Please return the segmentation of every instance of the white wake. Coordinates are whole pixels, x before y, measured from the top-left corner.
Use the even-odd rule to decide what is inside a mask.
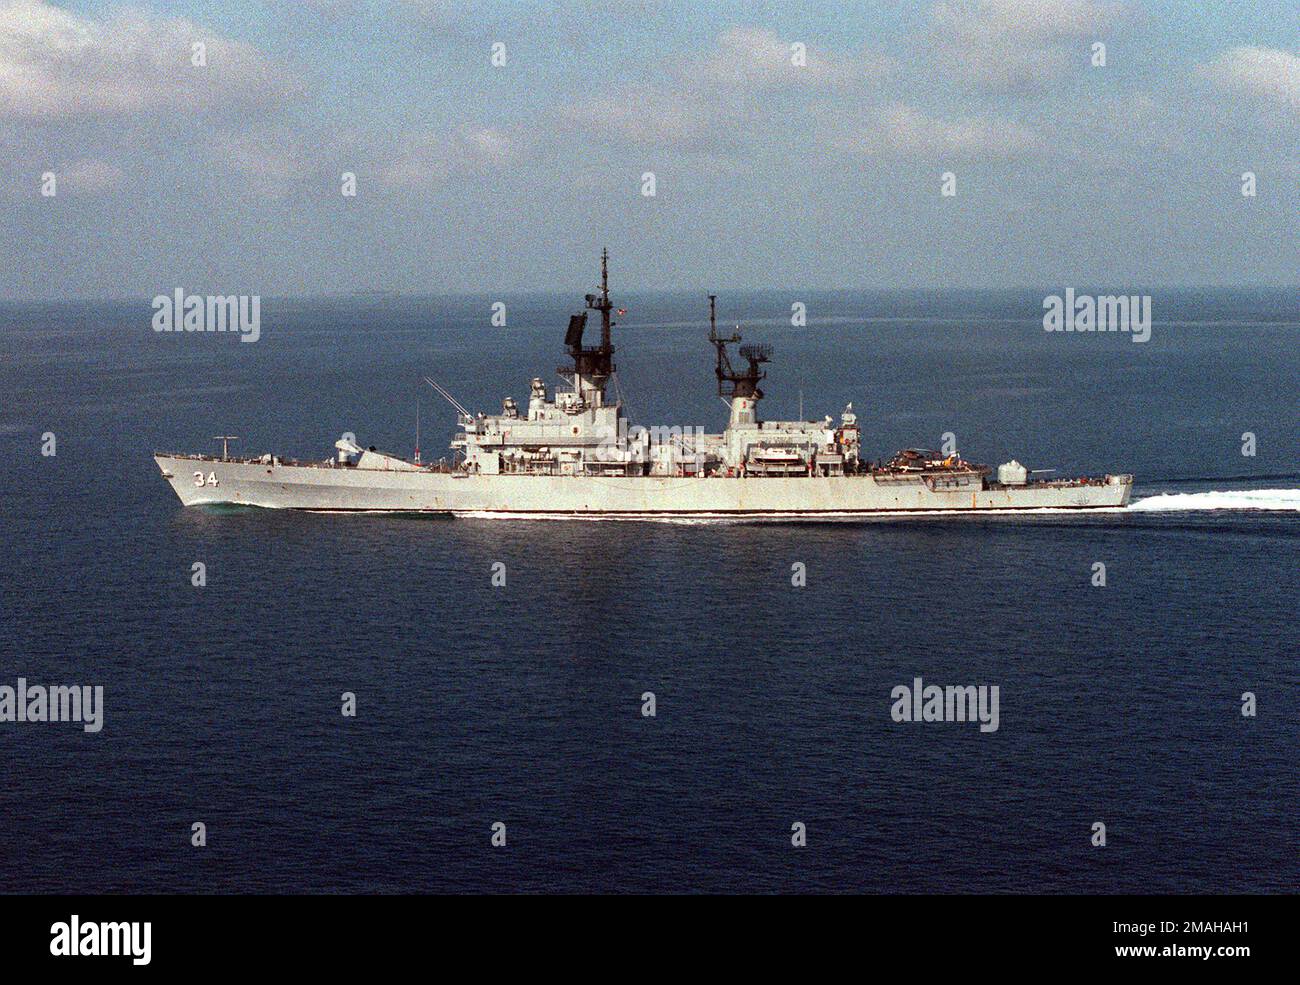
[[[794,522],[878,519],[902,522],[920,519],[947,518],[982,518],[992,516],[1016,516],[1123,514],[1129,512],[1254,511],[1300,512],[1300,489],[1259,489],[1252,490],[1157,494],[1136,499],[1128,507],[1102,507],[1083,510],[1071,508],[1038,508],[958,510],[934,510],[851,512],[717,514],[609,513],[605,514],[519,513],[456,511],[457,517],[479,519],[577,520],[603,522],[651,522],[683,525],[745,523],[756,520]]]
[[[1300,511],[1300,489],[1260,489],[1233,491],[1214,491],[1195,493],[1169,493],[1144,497],[1130,503],[1128,510],[1140,512],[1205,511],[1226,510]]]
[[[1156,494],[1136,499],[1127,507],[1099,507],[1083,509],[1059,507],[1000,509],[990,508],[950,510],[946,509],[786,513],[578,513],[505,512],[464,510],[426,512],[450,512],[458,518],[489,520],[531,520],[605,522],[646,522],[686,525],[709,524],[739,524],[763,521],[807,522],[881,520],[904,522],[922,519],[950,518],[955,519],[1001,516],[1023,518],[1032,516],[1118,514],[1130,512],[1255,511],[1300,512],[1300,489],[1259,489],[1251,490]],[[423,511],[355,510],[309,510],[314,513],[385,514],[419,514]]]
[[[983,518],[998,516],[1013,517],[1110,513],[1124,513],[1124,507],[1063,508],[1012,508],[1002,509],[989,507],[977,509],[931,509],[864,511],[748,512],[742,513],[662,513],[640,512],[612,513],[556,513],[477,511],[455,511],[455,516],[466,519],[604,522],[642,522],[684,525],[746,524],[754,521],[800,523],[817,522],[883,520],[902,523],[915,520]]]

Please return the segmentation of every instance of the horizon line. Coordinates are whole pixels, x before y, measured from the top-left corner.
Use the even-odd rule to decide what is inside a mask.
[[[825,294],[869,293],[894,294],[946,294],[1016,292],[1040,292],[1046,288],[1095,287],[1100,285],[1080,282],[1061,286],[1048,284],[997,286],[948,285],[932,287],[798,287],[785,286],[710,288],[662,288],[628,287],[612,293],[679,295],[741,293],[811,292]],[[582,289],[509,289],[493,294],[481,291],[417,291],[377,289],[340,292],[306,292],[282,294],[251,294],[245,295],[284,301],[389,299],[396,300],[435,298],[476,298],[502,296],[571,297]],[[1237,283],[1142,285],[1127,288],[1110,287],[1107,291],[1120,294],[1164,292],[1259,290],[1300,292],[1300,283],[1292,284],[1277,282],[1241,282]],[[37,296],[0,296],[0,304],[72,304],[149,302],[158,295],[82,295],[63,297]]]

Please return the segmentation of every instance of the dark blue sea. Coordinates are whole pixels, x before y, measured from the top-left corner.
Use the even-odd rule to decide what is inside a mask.
[[[425,460],[445,454],[455,416],[420,379],[430,374],[470,407],[492,412],[537,374],[554,383],[567,316],[588,284],[568,295],[507,297],[507,326],[492,326],[489,297],[262,300],[261,338],[153,333],[149,301],[0,306],[0,683],[103,685],[104,728],[90,735],[74,724],[0,722],[0,890],[7,892],[1193,892],[1295,892],[1300,801],[1297,597],[1300,575],[1300,302],[1295,291],[1155,291],[1153,336],[1046,334],[1041,324],[1043,292],[722,294],[719,321],[775,348],[762,411],[775,417],[836,415],[852,400],[870,458],[955,435],[966,458],[1080,472],[1135,472],[1137,508],[1121,513],[775,523],[451,519],[181,507],[149,456],[156,450],[214,451],[213,434],[240,435],[237,451],[325,459],[340,434],[409,455],[419,400]],[[615,331],[620,385],[634,421],[722,428],[702,295],[615,295],[629,311]],[[890,690],[919,676],[927,683],[998,685],[1001,725],[893,722]],[[794,300],[808,304],[808,326],[789,325]],[[357,695],[356,718],[341,715],[342,692]],[[192,823],[206,825],[207,846],[191,846]],[[807,587],[791,586],[794,563],[807,565]],[[193,562],[206,564],[207,586],[191,585]],[[791,845],[794,823],[806,825],[807,847]],[[656,695],[656,717],[641,715],[645,691]],[[506,586],[491,586],[493,563],[505,564]],[[496,821],[506,824],[506,846],[489,842]],[[1106,846],[1092,845],[1094,822],[1106,824]]]

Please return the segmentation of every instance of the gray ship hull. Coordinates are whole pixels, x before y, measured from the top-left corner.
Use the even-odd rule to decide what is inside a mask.
[[[473,413],[431,377],[424,380],[458,411],[451,465],[428,467],[359,444],[350,432],[334,442],[335,457],[319,463],[284,460],[270,453],[254,458],[230,458],[231,435],[213,436],[222,442],[222,456],[157,454],[156,462],[184,505],[229,504],[299,510],[419,512],[505,516],[727,516],[792,517],[908,513],[921,514],[1122,508],[1128,504],[1133,477],[1123,475],[1031,482],[1029,470],[1014,459],[997,467],[998,481],[989,481],[993,469],[966,461],[955,450],[905,449],[883,464],[870,466],[861,459],[861,430],[850,402],[836,424],[829,414],[818,420],[765,421],[758,412],[772,348],[750,342],[732,353],[728,347],[743,341],[738,330],[727,336],[717,334],[715,296],[709,295],[709,342],[714,348],[718,394],[730,409],[728,424],[719,434],[696,428],[630,426],[621,399],[611,401],[606,389],[615,375],[612,315],[617,312],[608,290],[608,251],[602,251],[600,289],[585,296],[585,310],[570,317],[563,344],[571,364],[558,368],[568,387],[550,392],[542,377],[531,378],[526,405],[505,396],[499,413]],[[584,342],[588,315],[599,316],[599,336]]]
[[[333,511],[375,511],[515,515],[732,515],[779,516],[1116,508],[1128,505],[1133,477],[1120,475],[1085,481],[1037,482],[1007,487],[977,480],[949,488],[924,476],[860,475],[772,478],[633,476],[490,475],[418,470],[387,470],[159,454],[154,459],[184,505],[237,504],[269,508]]]

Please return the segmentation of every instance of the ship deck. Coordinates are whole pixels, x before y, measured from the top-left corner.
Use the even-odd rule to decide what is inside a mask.
[[[900,471],[887,469],[867,469],[854,473],[844,473],[830,478],[862,479],[871,478],[882,484],[924,483],[930,486],[937,479],[974,479],[982,473],[965,470]],[[1023,484],[1010,485],[984,479],[980,488],[989,491],[1025,489],[1064,489],[1132,482],[1132,474],[1113,475],[1085,476],[1065,479],[1031,480]],[[797,472],[784,471],[735,473],[729,474],[719,471],[699,478],[705,481],[716,479],[787,480],[829,478],[801,470]],[[211,464],[269,465],[263,457],[227,457],[184,453],[154,452],[155,457]],[[341,464],[330,460],[322,462],[308,462],[274,456],[273,465],[278,468],[301,468],[327,471],[342,470],[359,473],[384,470],[358,469],[355,464]],[[417,473],[455,475],[469,474],[444,462],[416,465]],[[539,478],[599,478],[595,475],[539,471],[501,473],[502,475],[521,476],[534,475]],[[664,476],[646,475],[627,475],[619,478],[638,479],[656,479]]]

